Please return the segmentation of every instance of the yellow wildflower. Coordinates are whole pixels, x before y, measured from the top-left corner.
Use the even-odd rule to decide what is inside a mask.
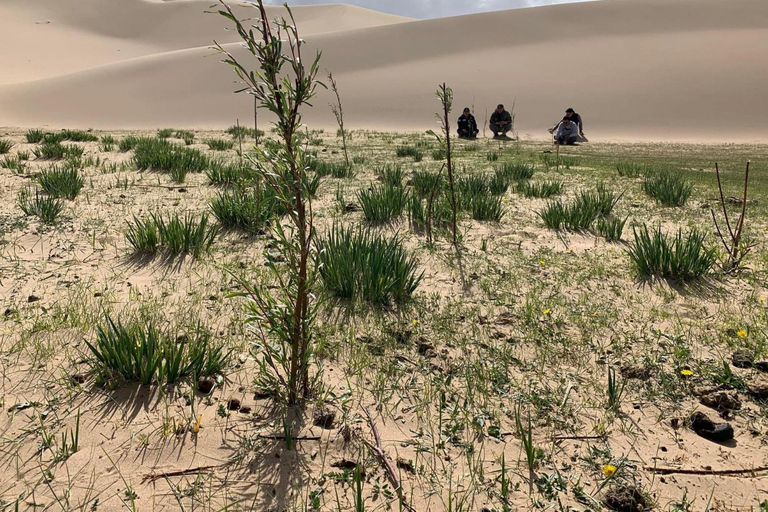
[[[763,297],[760,297],[759,300],[760,303],[765,303],[766,301],[767,300]]]
[[[693,373],[691,370],[687,369],[684,369],[680,371],[681,375],[688,377],[693,375]]]
[[[747,331],[743,329],[741,330],[740,330],[736,333],[739,338],[746,338],[747,336]]]
[[[415,320],[412,320],[412,324],[414,327],[418,325],[418,323],[419,323],[417,319],[413,319]]]
[[[603,472],[606,478],[609,478],[614,475],[617,469],[614,465],[607,465],[603,466]]]
[[[540,260],[540,262],[538,262],[542,265],[545,265],[545,260]]]
[[[198,433],[201,427],[202,415],[203,414],[199,414],[197,420],[195,424],[192,428],[192,432],[196,434],[197,433]]]
[[[542,313],[544,315],[549,315],[551,313],[551,309],[549,308],[545,309]]]

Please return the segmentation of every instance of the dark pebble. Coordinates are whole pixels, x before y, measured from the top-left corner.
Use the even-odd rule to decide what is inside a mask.
[[[724,442],[733,439],[734,433],[732,426],[727,423],[720,423],[716,424],[708,417],[704,413],[696,412],[690,416],[689,420],[691,427],[699,436],[714,442]]]
[[[211,377],[202,377],[198,379],[197,390],[203,394],[209,394],[215,386],[215,380]]]
[[[227,401],[227,409],[231,411],[237,411],[241,409],[241,404],[240,400],[234,398]]]
[[[248,415],[249,414],[253,411],[252,410],[250,406],[241,406],[239,410],[240,413]]]
[[[28,303],[38,302],[40,299],[41,298],[35,295],[30,295],[28,298]]]

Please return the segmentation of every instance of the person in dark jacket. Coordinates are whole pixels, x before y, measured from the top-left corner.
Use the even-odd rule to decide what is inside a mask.
[[[567,118],[571,121],[577,126],[578,130],[578,136],[585,138],[583,131],[583,122],[581,116],[575,112],[573,108],[567,108],[564,119]],[[554,133],[561,126],[559,121],[555,126],[548,130],[550,133]]]
[[[577,141],[579,132],[578,131],[578,125],[567,116],[558,124],[557,131],[555,137],[557,144],[564,145],[574,145]]]
[[[462,116],[459,117],[457,122],[458,126],[458,132],[459,138],[475,139],[479,132],[476,121],[469,108],[464,108]]]
[[[506,134],[512,127],[512,117],[510,113],[505,110],[503,104],[499,104],[496,109],[491,115],[489,123],[489,127],[494,134],[494,139],[506,136]]]

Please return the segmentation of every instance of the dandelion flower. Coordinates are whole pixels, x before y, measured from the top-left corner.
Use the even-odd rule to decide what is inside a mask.
[[[691,370],[687,369],[684,369],[680,371],[681,375],[688,377],[693,375],[693,373]]]
[[[617,469],[614,465],[607,465],[603,466],[603,472],[606,478],[609,478],[614,475]]]
[[[760,297],[759,300],[760,303],[765,303],[766,299],[764,297]]]
[[[417,319],[413,319],[415,320],[412,320],[412,324],[414,327],[418,325],[418,323],[419,323]]]
[[[739,338],[746,338],[747,336],[747,331],[743,329],[741,329],[736,333]]]
[[[551,313],[551,309],[549,308],[545,309],[542,313],[544,315],[549,315]]]
[[[545,265],[546,261],[545,263],[545,260],[540,260],[540,262],[538,262],[542,265]]]

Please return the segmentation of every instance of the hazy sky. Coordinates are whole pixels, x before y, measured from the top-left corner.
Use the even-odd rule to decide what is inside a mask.
[[[591,1],[589,0],[345,0],[288,0],[289,5],[340,3],[346,3],[393,14],[423,19],[458,15],[498,10],[581,1]],[[285,0],[266,0],[266,4],[282,5]]]

